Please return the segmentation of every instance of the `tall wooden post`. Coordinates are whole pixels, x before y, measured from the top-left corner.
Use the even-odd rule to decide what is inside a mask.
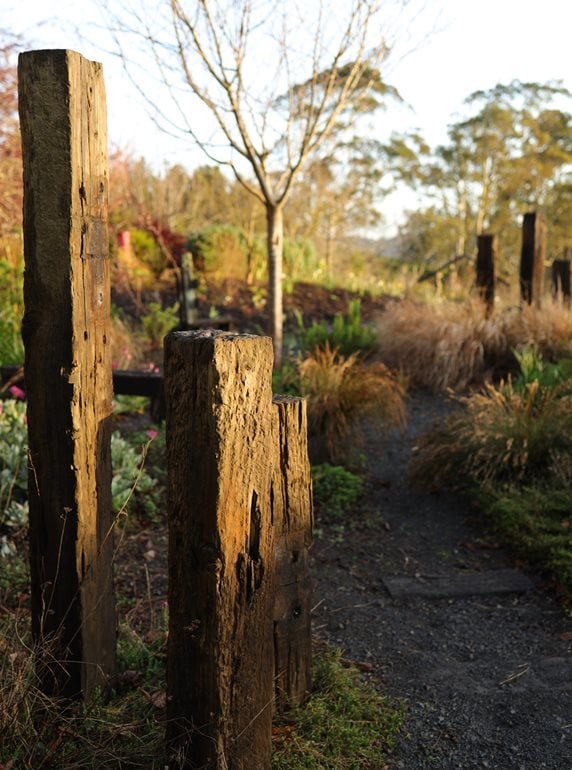
[[[19,100],[24,168],[25,314],[23,324],[30,460],[29,481],[32,625],[40,661],[41,680],[45,691],[69,696],[88,695],[114,671],[116,631],[112,573],[110,415],[112,410],[112,380],[109,319],[110,299],[107,216],[108,186],[106,112],[102,67],[69,50],[24,52],[19,59]]]
[[[490,234],[480,234],[477,239],[478,250],[477,250],[476,273],[476,284],[478,295],[485,305],[487,317],[491,314],[494,308],[495,290],[495,263],[497,247],[497,240],[495,236]]]
[[[274,408],[278,422],[279,462],[275,470],[276,530],[275,562],[276,566],[276,583],[274,613],[274,637],[276,702],[279,710],[301,704],[311,688],[311,618],[312,594],[309,570],[309,552],[312,542],[313,515],[310,464],[308,456],[306,403],[303,399],[285,396],[274,396]]]
[[[521,300],[529,305],[533,304],[538,310],[541,306],[544,277],[546,223],[543,215],[535,212],[530,212],[524,215],[522,231],[522,244],[520,270],[520,286]]]
[[[167,441],[169,545],[169,630],[167,676],[167,740],[172,768],[208,768],[212,770],[269,770],[271,759],[271,724],[273,697],[273,558],[275,441],[271,386],[272,339],[207,330],[171,333],[165,340],[165,389],[167,401]]]

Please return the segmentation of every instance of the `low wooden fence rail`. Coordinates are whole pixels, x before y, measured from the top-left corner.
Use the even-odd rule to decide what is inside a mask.
[[[164,392],[164,381],[162,372],[148,372],[133,370],[112,370],[112,377],[113,393],[117,395],[140,396],[149,398],[151,415],[158,419],[164,419],[165,415]],[[23,387],[24,379],[24,365],[1,365],[0,370],[0,385],[5,388],[14,385]]]

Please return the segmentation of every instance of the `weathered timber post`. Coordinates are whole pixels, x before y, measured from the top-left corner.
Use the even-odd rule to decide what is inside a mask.
[[[546,223],[543,215],[535,212],[530,212],[524,215],[522,230],[522,244],[520,270],[520,290],[521,300],[529,305],[533,304],[539,310],[541,306],[544,277]]]
[[[273,402],[278,425],[277,434],[279,445],[278,465],[275,470],[276,529],[275,542],[276,586],[274,612],[274,641],[276,702],[279,710],[302,704],[311,686],[311,602],[312,592],[309,571],[309,552],[312,542],[313,515],[310,465],[308,454],[306,401],[297,397],[275,396]]]
[[[165,340],[165,388],[167,403],[167,441],[169,545],[169,630],[167,676],[167,740],[172,768],[208,768],[212,770],[269,770],[271,759],[271,723],[273,700],[273,581],[274,477],[276,446],[271,387],[273,357],[271,338],[209,330],[170,333]]]
[[[571,296],[571,260],[568,255],[572,249],[566,249],[564,259],[554,260],[552,266],[552,296],[555,301],[561,298],[562,303],[566,308],[570,308]]]
[[[112,569],[112,529],[110,427],[109,422],[112,409],[112,379],[109,324],[110,298],[107,217],[108,185],[106,111],[102,67],[70,50],[24,52],[19,58],[19,100],[24,168],[24,245],[25,257],[23,338],[25,346],[25,378],[28,406],[30,539],[32,626],[40,661],[41,682],[47,692],[71,696],[88,695],[114,671],[116,632]]]
[[[486,315],[490,316],[494,310],[495,288],[495,263],[497,248],[497,241],[496,236],[489,234],[480,234],[477,239],[476,281],[476,285],[479,298],[484,302],[486,309]]]

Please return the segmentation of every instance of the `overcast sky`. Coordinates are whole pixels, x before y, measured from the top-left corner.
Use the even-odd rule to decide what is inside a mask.
[[[397,87],[409,108],[392,108],[380,117],[380,133],[417,127],[431,144],[445,141],[447,125],[463,114],[463,101],[471,92],[514,80],[542,82],[559,79],[572,91],[572,58],[570,54],[570,37],[572,29],[572,0],[447,0],[426,0],[423,18],[432,28],[424,42],[418,30],[414,32],[413,51],[402,57],[398,51],[385,75],[386,80]],[[98,19],[92,0],[0,0],[0,28],[21,34],[32,47],[53,48],[73,48],[86,56],[103,62],[108,100],[109,140],[145,157],[156,166],[181,162],[191,168],[205,161],[196,151],[161,134],[153,124],[114,58],[103,52],[105,40],[93,33],[89,23]],[[390,225],[398,217],[400,208],[412,204],[412,197],[402,196],[387,205],[386,216]],[[89,37],[79,42],[73,27],[78,26]],[[331,8],[344,4],[347,0],[330,0]]]

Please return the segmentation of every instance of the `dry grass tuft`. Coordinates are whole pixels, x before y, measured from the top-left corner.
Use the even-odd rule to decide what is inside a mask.
[[[308,415],[310,431],[323,437],[330,461],[340,460],[345,454],[344,442],[358,419],[365,417],[377,419],[384,427],[403,425],[405,421],[404,388],[391,371],[382,363],[367,364],[359,363],[357,352],[345,358],[327,345],[316,350],[299,364],[300,390],[308,399]]]
[[[458,400],[465,407],[450,415],[444,425],[421,436],[410,470],[414,480],[427,484],[446,483],[454,486],[500,484],[529,484],[556,479],[570,483],[572,476],[572,398],[569,394],[568,384],[546,387],[535,381],[518,390],[510,382],[497,388],[487,384],[482,392]]]
[[[572,313],[560,307],[550,305],[540,311],[528,307],[506,309],[486,319],[482,303],[470,301],[461,304],[449,302],[436,305],[424,305],[407,300],[390,306],[380,320],[379,350],[383,359],[389,366],[405,371],[413,385],[439,390],[451,389],[459,391],[471,384],[482,383],[494,375],[505,374],[515,368],[514,348],[534,347],[548,360],[572,351]]]
[[[157,686],[162,687],[162,670],[150,675],[142,665],[118,675],[113,691],[96,694],[90,702],[74,702],[43,692],[38,675],[39,662],[55,672],[59,665],[46,646],[38,650],[30,639],[28,612],[19,610],[0,617],[0,767],[9,770],[33,770],[46,767],[59,767],[95,770],[128,767],[163,767],[165,763],[163,744],[163,725],[159,723],[163,707],[156,702]],[[139,681],[145,686],[136,687]]]

